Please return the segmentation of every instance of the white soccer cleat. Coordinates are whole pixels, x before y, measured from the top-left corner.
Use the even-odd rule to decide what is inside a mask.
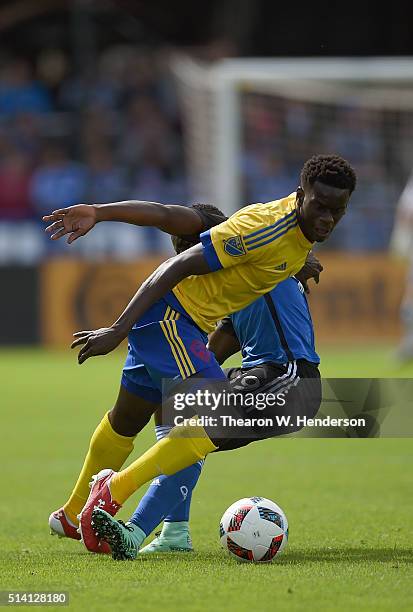
[[[78,540],[82,539],[78,531],[78,526],[71,522],[69,518],[66,515],[63,508],[61,508],[50,515],[49,519],[50,535],[56,535],[60,538],[68,538]]]

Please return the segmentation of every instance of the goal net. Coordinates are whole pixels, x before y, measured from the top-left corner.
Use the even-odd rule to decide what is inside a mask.
[[[173,70],[178,86],[184,120],[186,152],[192,200],[214,202],[229,214],[246,204],[274,200],[295,190],[303,162],[314,153],[336,153],[348,159],[358,174],[358,186],[340,230],[329,241],[329,247],[358,251],[376,251],[388,248],[397,204],[413,168],[413,60],[409,58],[339,59],[228,59],[207,67],[187,57],[179,56],[173,60]]]

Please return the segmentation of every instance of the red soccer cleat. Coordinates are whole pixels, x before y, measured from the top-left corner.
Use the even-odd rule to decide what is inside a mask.
[[[92,517],[92,513],[95,507],[103,509],[112,516],[115,516],[121,507],[112,497],[109,486],[111,478],[116,472],[110,469],[104,469],[94,476],[91,482],[91,490],[87,501],[79,516],[79,528],[82,540],[88,550],[97,553],[110,553],[110,547],[106,542],[98,538],[93,528]]]
[[[73,524],[68,518],[63,508],[61,508],[50,515],[49,519],[49,523],[50,531],[51,535],[56,535],[60,538],[69,538],[80,541],[81,537],[78,531],[78,526]]]

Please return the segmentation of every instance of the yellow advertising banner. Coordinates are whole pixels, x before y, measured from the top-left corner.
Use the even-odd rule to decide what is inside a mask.
[[[383,255],[351,255],[347,253],[320,253],[319,257],[324,267],[319,286],[310,281],[311,292],[309,299],[317,341],[339,343],[344,341],[393,340],[399,336],[399,311],[406,271],[402,263]],[[117,318],[141,284],[164,258],[153,257],[125,263],[92,263],[79,260],[58,259],[45,263],[41,272],[41,288],[42,340],[48,346],[69,346],[73,332],[84,329],[93,329],[111,324]]]
[[[107,263],[93,263],[81,260],[55,259],[44,264],[41,271],[41,325],[43,342],[50,346],[67,346],[71,344],[73,332],[85,329],[94,329],[111,324],[124,309],[141,284],[165,258],[161,257],[152,257],[133,262]]]
[[[319,253],[318,256],[324,268],[317,286],[310,280],[310,289],[309,302],[317,341],[337,343],[348,341],[381,340],[385,341],[394,340],[400,335],[399,311],[405,285],[406,267],[401,261],[385,255],[355,255],[348,253]]]

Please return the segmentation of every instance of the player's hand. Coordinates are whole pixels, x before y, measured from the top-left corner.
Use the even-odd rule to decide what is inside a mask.
[[[94,356],[107,354],[113,350],[119,345],[123,338],[116,329],[111,327],[88,331],[82,331],[74,333],[73,335],[75,339],[71,344],[71,348],[83,345],[78,355],[78,363],[81,364],[90,357]]]
[[[319,282],[319,277],[321,272],[323,271],[323,267],[315,255],[310,251],[307,257],[307,259],[303,267],[295,276],[300,281],[303,286],[306,293],[309,294],[310,292],[307,281],[312,277],[317,285]]]
[[[96,223],[96,210],[93,205],[83,204],[79,204],[71,207],[55,210],[49,215],[43,216],[43,221],[52,223],[44,229],[49,234],[52,240],[56,240],[67,234],[70,234],[67,241],[69,245],[80,237],[85,235],[93,228]]]

